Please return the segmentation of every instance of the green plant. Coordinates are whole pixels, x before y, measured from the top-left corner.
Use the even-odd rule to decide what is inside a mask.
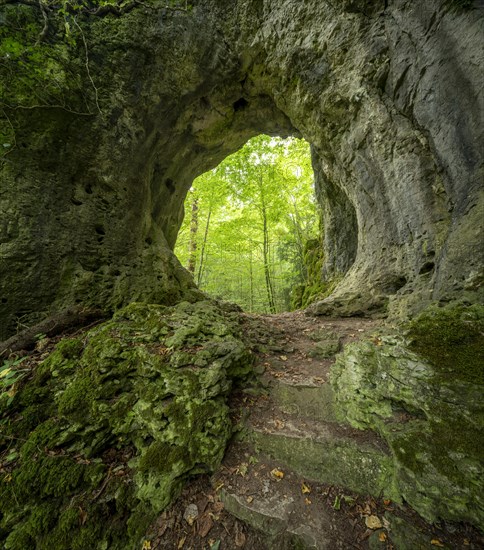
[[[17,367],[27,358],[23,357],[17,359],[5,360],[0,369],[0,403],[6,399],[6,405],[9,406],[13,400],[15,393],[15,386],[19,381],[23,379],[29,370],[30,369],[21,369]]]

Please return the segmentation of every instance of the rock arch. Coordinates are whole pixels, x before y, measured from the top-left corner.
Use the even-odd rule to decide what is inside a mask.
[[[325,213],[325,266],[322,276],[340,281],[332,297],[313,307],[316,313],[355,314],[390,306],[395,313],[414,311],[430,300],[477,299],[482,274],[483,176],[483,79],[476,67],[483,65],[484,12],[479,9],[453,11],[444,0],[417,6],[404,0],[373,2],[354,0],[343,3],[241,0],[227,4],[219,0],[198,0],[191,11],[165,9],[164,5],[139,6],[120,16],[86,17],[81,21],[89,51],[89,74],[83,76],[86,93],[95,93],[101,113],[85,116],[60,108],[5,109],[14,130],[16,145],[2,161],[0,248],[0,339],[10,335],[18,318],[28,322],[75,304],[113,309],[130,301],[172,302],[197,291],[171,251],[182,214],[183,199],[194,177],[213,166],[255,134],[301,135],[312,144],[317,193]],[[79,58],[68,61],[79,70]]]

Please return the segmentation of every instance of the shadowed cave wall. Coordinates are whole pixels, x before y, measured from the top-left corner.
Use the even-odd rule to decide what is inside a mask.
[[[413,313],[431,300],[462,299],[473,302],[482,297],[483,161],[483,102],[482,74],[484,31],[483,9],[451,10],[444,0],[417,6],[408,1],[368,2],[360,0],[343,3],[239,0],[229,3],[218,0],[198,0],[190,12],[165,9],[163,3],[137,7],[122,15],[79,18],[89,52],[89,74],[80,73],[87,95],[92,95],[94,81],[100,111],[89,117],[62,108],[3,109],[15,132],[15,147],[2,159],[0,199],[0,340],[13,333],[19,320],[27,323],[77,304],[112,310],[133,300],[167,303],[197,296],[192,281],[171,252],[181,220],[184,198],[194,177],[214,166],[256,133],[303,136],[312,146],[317,195],[324,212],[325,280],[340,281],[332,296],[312,307],[315,313],[358,314],[387,309],[396,314]],[[74,57],[67,62],[80,66]]]

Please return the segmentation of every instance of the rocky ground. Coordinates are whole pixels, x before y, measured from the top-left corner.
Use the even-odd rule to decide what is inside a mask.
[[[164,513],[147,537],[146,548],[198,550],[297,548],[338,549],[423,549],[427,548],[476,549],[484,547],[484,538],[472,527],[461,524],[428,524],[408,507],[394,503],[383,494],[371,495],[363,489],[378,483],[376,479],[351,479],[351,486],[360,484],[361,490],[357,493],[346,488],[344,482],[345,462],[349,460],[352,468],[359,459],[367,471],[369,457],[375,461],[375,473],[388,450],[376,434],[353,430],[337,422],[333,410],[328,375],[335,355],[345,344],[366,336],[377,340],[380,322],[361,318],[310,318],[299,312],[266,316],[245,315],[246,333],[255,343],[257,358],[256,369],[262,372],[262,387],[240,392],[232,401],[233,419],[240,429],[239,435],[229,448],[221,468],[212,478],[197,479],[187,487],[174,505]]]
[[[143,550],[167,549],[208,550],[317,548],[322,549],[412,549],[441,548],[466,550],[484,548],[484,537],[469,525],[445,523],[430,525],[407,506],[397,504],[378,489],[381,475],[388,466],[388,449],[384,441],[374,432],[356,430],[338,421],[333,405],[329,371],[337,353],[348,343],[366,336],[378,344],[380,321],[358,318],[315,318],[294,312],[268,316],[242,314],[245,336],[252,342],[256,361],[254,368],[260,375],[260,383],[236,392],[231,399],[231,416],[238,433],[227,450],[222,466],[215,474],[196,477],[186,486],[181,495],[154,523],[144,537]],[[40,338],[35,348],[23,361],[22,367],[34,371],[38,363],[47,358],[63,336],[78,337],[80,333],[71,328],[70,333],[52,338]],[[0,473],[9,476],[8,456],[0,456]]]

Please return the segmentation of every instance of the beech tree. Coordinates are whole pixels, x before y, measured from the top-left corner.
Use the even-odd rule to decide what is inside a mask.
[[[319,218],[312,186],[313,177],[308,143],[292,138],[285,140],[262,135],[251,140],[240,150],[223,161],[218,167],[196,179],[187,199],[187,216],[180,231],[175,252],[193,274],[200,288],[217,297],[236,302],[249,311],[274,312],[289,309],[291,287],[307,282],[303,254],[305,242],[316,236]]]

